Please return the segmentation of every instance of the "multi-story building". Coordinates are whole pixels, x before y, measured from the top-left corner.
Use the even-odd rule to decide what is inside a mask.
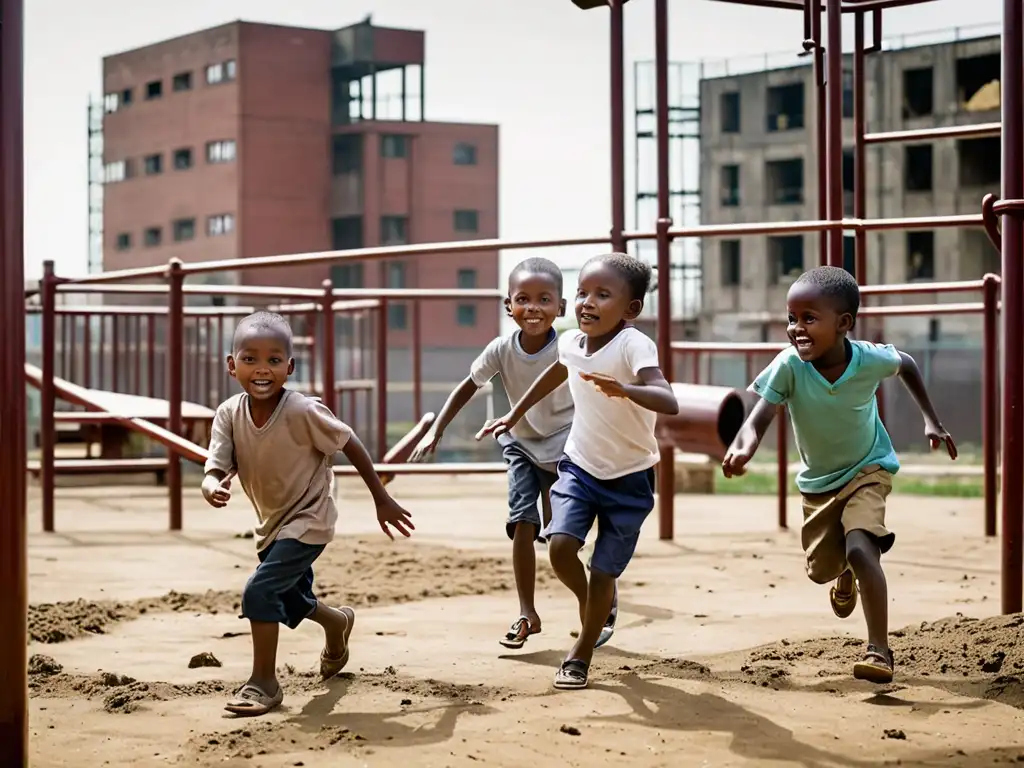
[[[375,26],[368,21],[334,31],[238,21],[104,58],[104,122],[103,268],[108,270],[163,264],[174,256],[185,261],[238,259],[241,269],[234,275],[212,275],[210,280],[317,288],[328,277],[337,288],[383,287],[495,287],[498,281],[498,253],[491,252],[284,269],[244,270],[244,261],[254,256],[498,237],[498,126],[427,121],[425,117],[424,32]],[[493,301],[435,301],[422,304],[423,365],[426,379],[450,381],[452,370],[468,370],[469,361],[499,330],[500,307]],[[391,379],[408,383],[411,307],[395,301],[388,309]]]

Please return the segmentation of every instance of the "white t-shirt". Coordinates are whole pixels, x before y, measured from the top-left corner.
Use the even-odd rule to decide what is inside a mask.
[[[568,370],[568,384],[575,406],[575,415],[564,451],[570,460],[598,479],[609,480],[648,469],[659,462],[659,452],[655,432],[656,414],[626,398],[612,398],[603,394],[594,383],[586,381],[580,377],[580,372],[605,374],[624,384],[641,383],[637,372],[646,368],[659,367],[657,348],[651,339],[633,327],[626,327],[602,348],[591,355],[586,354],[584,333],[578,330],[566,331],[559,339],[559,359]]]

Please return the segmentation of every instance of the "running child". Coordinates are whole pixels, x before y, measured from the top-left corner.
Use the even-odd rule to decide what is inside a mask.
[[[591,258],[580,271],[574,309],[580,330],[563,332],[558,342],[558,357],[503,418],[487,422],[477,435],[504,435],[567,381],[576,408],[563,456],[557,465],[558,477],[551,490],[552,519],[543,533],[548,539],[551,564],[559,578],[577,597],[582,628],[578,638],[554,677],[555,688],[586,688],[593,652],[613,600],[616,581],[633,557],[642,524],[654,506],[654,466],[660,458],[655,433],[656,413],[677,414],[679,405],[660,368],[656,347],[650,339],[628,323],[640,314],[651,283],[651,266],[625,254],[617,253]],[[578,554],[596,520],[598,531],[591,560],[589,581]]]
[[[534,544],[550,517],[548,493],[556,478],[555,465],[562,454],[573,416],[573,404],[567,388],[561,387],[514,429],[498,438],[504,460],[508,467],[508,516],[505,529],[513,544],[513,567],[521,613],[498,643],[512,649],[521,648],[531,635],[540,633],[543,626],[535,605],[536,558]],[[469,376],[451,393],[434,423],[412,455],[411,461],[420,461],[434,453],[450,423],[480,388],[498,375],[512,403],[517,401],[544,370],[557,360],[557,335],[552,326],[557,318],[565,315],[566,303],[562,296],[563,278],[559,267],[545,258],[529,258],[516,265],[509,277],[505,309],[519,329],[491,341],[472,365]],[[613,635],[616,613],[612,608],[597,644],[605,643]],[[541,501],[545,515],[538,514],[538,497]]]
[[[830,592],[831,608],[839,619],[851,616],[861,593],[869,643],[864,658],[853,667],[854,678],[885,684],[893,680],[894,658],[888,643],[888,585],[879,558],[892,548],[896,536],[885,526],[886,503],[899,462],[887,432],[878,415],[875,393],[884,378],[899,376],[924,416],[924,430],[933,450],[944,442],[951,460],[957,457],[956,445],[937,417],[914,358],[890,346],[846,338],[855,326],[860,300],[858,284],[850,274],[839,267],[820,267],[804,273],[788,291],[788,335],[792,346],[779,354],[748,388],[761,396],[722,462],[726,478],[743,474],[780,404],[788,406],[803,466],[797,477],[804,514],[801,536],[808,577],[820,584],[836,581]]]
[[[372,459],[356,435],[318,400],[284,388],[294,369],[291,328],[283,316],[259,311],[243,319],[236,329],[227,367],[244,391],[221,404],[216,412],[202,492],[209,504],[220,509],[230,500],[230,482],[235,475],[254,507],[260,523],[255,532],[259,563],[242,593],[242,615],[252,623],[253,665],[249,679],[226,705],[228,711],[241,715],[261,715],[281,705],[284,693],[275,676],[279,623],[294,629],[306,618],[324,627],[325,645],[320,658],[320,674],[325,680],[339,673],[349,661],[349,640],[356,617],[351,607],[330,608],[313,595],[313,564],[334,536],[337,511],[333,495],[332,457],[342,451],[367,485],[374,500],[381,529],[393,539],[389,526],[408,537],[413,527],[409,514],[389,496],[373,469]]]

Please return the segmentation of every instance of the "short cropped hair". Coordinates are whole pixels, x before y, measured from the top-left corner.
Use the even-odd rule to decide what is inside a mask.
[[[605,263],[612,267],[623,279],[629,287],[631,300],[638,300],[643,301],[646,295],[650,292],[652,279],[652,267],[647,263],[627,254],[618,252],[592,257],[585,265],[595,262]]]
[[[510,273],[509,278],[510,283],[518,273],[530,273],[546,275],[552,278],[555,282],[557,286],[559,295],[563,293],[563,276],[559,267],[553,262],[548,259],[541,257],[531,257],[522,261],[515,266]]]
[[[803,284],[813,286],[824,296],[836,302],[838,310],[842,313],[849,313],[856,320],[860,303],[860,293],[858,284],[852,275],[843,268],[832,266],[820,266],[803,273],[793,284]]]
[[[286,344],[286,348],[288,356],[292,355],[293,335],[291,326],[282,315],[267,311],[257,311],[241,320],[235,330],[232,347],[234,352],[238,352],[240,345],[247,335],[274,336],[280,337]]]

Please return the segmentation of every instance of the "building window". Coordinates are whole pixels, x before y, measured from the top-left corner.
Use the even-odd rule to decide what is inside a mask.
[[[931,67],[908,69],[903,71],[903,92],[902,115],[904,120],[932,115],[934,107],[933,82],[933,71]]]
[[[330,272],[332,286],[336,289],[358,289],[362,288],[364,284],[363,273],[363,265],[358,263],[347,263],[349,264],[332,265]]]
[[[473,166],[477,165],[477,149],[475,145],[468,143],[457,143],[454,148],[453,155],[453,161],[454,165]]]
[[[801,129],[804,127],[805,101],[803,82],[789,84],[770,87],[767,92],[767,132],[773,132]]]
[[[174,76],[172,82],[172,89],[176,92],[191,90],[192,86],[192,72],[183,72]]]
[[[920,144],[904,146],[904,179],[906,191],[915,192],[927,192],[933,190],[933,144]]]
[[[853,74],[852,70],[843,69],[842,78],[842,118],[852,118],[854,114],[854,91]]]
[[[162,173],[162,154],[155,154],[144,157],[144,169],[146,175],[157,175]]]
[[[175,220],[172,225],[173,229],[173,236],[175,241],[185,241],[194,239],[195,235],[195,218],[187,218]]]
[[[116,247],[118,251],[123,251],[131,249],[131,233],[118,233],[116,240]]]
[[[739,133],[741,129],[741,125],[740,96],[739,92],[722,93],[721,100],[721,132],[724,134],[735,133]]]
[[[125,107],[130,106],[133,102],[133,88],[124,88],[121,93],[121,106]]]
[[[103,175],[104,183],[115,183],[120,182],[132,177],[133,167],[131,160],[121,160],[108,163],[104,166],[104,173]]]
[[[740,203],[740,192],[739,187],[740,181],[739,177],[740,171],[739,165],[733,164],[721,166],[721,205],[724,207],[737,207]]]
[[[740,285],[741,279],[741,240],[722,240],[720,244],[721,266],[721,284],[725,287],[735,287]]]
[[[193,154],[191,148],[182,148],[174,151],[173,160],[175,170],[185,170],[191,168],[193,164]]]
[[[766,164],[767,200],[770,205],[790,205],[804,203],[804,170],[802,157],[787,160],[771,161]]]
[[[156,80],[147,83],[146,90],[146,100],[152,100],[162,98],[162,80]]]
[[[843,268],[856,278],[856,260],[855,237],[851,235],[844,235],[843,240]]]
[[[236,144],[235,140],[218,140],[208,142],[206,146],[207,163],[225,163],[234,161],[236,157]]]
[[[381,243],[383,246],[400,245],[408,244],[408,218],[404,216],[383,216],[381,219]]]
[[[144,244],[148,247],[155,247],[160,245],[162,241],[162,231],[161,227],[155,226],[146,228],[144,232]]]
[[[389,330],[402,330],[406,329],[408,325],[407,308],[404,303],[400,303],[390,302],[387,307],[388,323]]]
[[[104,96],[103,104],[105,113],[113,113],[118,110],[120,98],[118,93],[109,93]]]
[[[768,254],[770,262],[770,271],[773,284],[779,284],[785,282],[790,282],[802,274],[804,267],[804,237],[800,234],[768,237]]]
[[[473,289],[477,288],[477,270],[475,269],[465,268],[467,269],[459,269],[457,273],[457,287],[460,289]]]
[[[393,261],[387,263],[385,267],[385,287],[389,289],[401,289],[406,287],[407,266],[405,262],[399,261]]]
[[[956,63],[956,80],[959,110],[971,112],[989,111],[1000,109],[1001,56],[999,52],[989,54],[959,59]]]
[[[479,226],[479,218],[478,211],[474,210],[455,210],[453,217],[453,227],[456,232],[474,233],[478,232]]]
[[[208,66],[206,70],[206,79],[208,84],[215,84],[233,81],[236,75],[236,61],[232,59],[220,63],[216,63]]]
[[[380,153],[383,158],[406,158],[408,155],[408,137],[404,135],[389,134],[381,135],[380,142]]]
[[[472,304],[458,304],[456,312],[456,321],[458,326],[465,327],[475,327],[477,320],[476,306]]]
[[[907,281],[921,281],[934,280],[935,274],[934,231],[913,231],[906,234],[907,252]]]
[[[959,182],[961,187],[973,188],[978,187],[994,187],[998,193],[1001,176],[1001,138],[997,136],[974,139],[957,140],[957,150],[959,170]]]
[[[334,175],[359,172],[362,165],[362,136],[358,134],[341,134],[333,136],[332,144],[332,169]]]
[[[363,248],[363,221],[361,216],[348,216],[332,220],[332,246],[334,250],[348,250]]]
[[[228,234],[234,230],[234,218],[233,214],[228,213],[226,214],[221,214],[208,217],[207,222],[207,232],[209,236],[216,236]]]

